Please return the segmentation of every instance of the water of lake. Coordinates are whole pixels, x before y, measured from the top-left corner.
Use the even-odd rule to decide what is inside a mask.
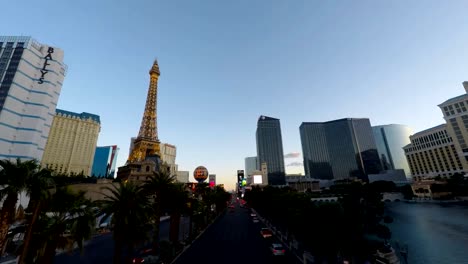
[[[430,263],[445,264],[468,264],[468,205],[454,204],[404,203],[406,202],[394,202],[392,203],[386,203],[387,210],[387,214],[393,217],[394,222],[388,225],[392,232],[392,241],[398,241],[408,245],[408,264],[426,264]]]

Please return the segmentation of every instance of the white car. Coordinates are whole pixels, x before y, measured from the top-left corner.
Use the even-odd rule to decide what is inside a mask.
[[[259,219],[255,217],[253,219],[253,223],[259,223]]]
[[[254,213],[249,214],[252,216],[250,217],[254,217],[258,216]]]
[[[273,243],[270,248],[271,251],[274,256],[284,256],[285,254],[285,250],[283,246],[281,244]]]

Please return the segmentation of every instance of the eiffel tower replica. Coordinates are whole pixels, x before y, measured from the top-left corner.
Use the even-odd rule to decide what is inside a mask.
[[[118,168],[117,177],[123,181],[141,182],[146,180],[149,176],[153,175],[153,171],[158,170],[161,163],[160,155],[160,142],[158,138],[157,125],[157,85],[160,74],[160,72],[157,60],[155,60],[152,67],[149,72],[150,76],[150,82],[143,116],[138,136],[134,142],[133,148],[125,165]]]

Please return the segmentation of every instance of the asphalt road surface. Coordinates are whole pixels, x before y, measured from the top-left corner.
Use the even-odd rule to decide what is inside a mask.
[[[281,263],[300,263],[296,257],[288,252],[286,256],[273,256],[269,248],[272,242],[278,242],[275,238],[264,239],[260,234],[260,230],[263,226],[262,223],[253,223],[252,218],[250,215],[250,210],[241,208],[237,205],[233,211],[228,210],[226,214],[220,217],[198,238],[174,263],[179,264],[199,263],[208,264],[219,264],[224,263],[242,264]]]
[[[75,250],[72,254],[68,253],[59,254],[55,258],[54,263],[59,264],[86,264],[109,263],[113,263],[113,259],[114,243],[111,232],[106,234],[100,235],[95,237],[85,245],[84,252],[80,254],[79,250]],[[169,220],[161,221],[160,228],[160,240],[169,240]],[[189,227],[189,219],[183,217],[181,220],[180,231],[180,235],[181,240],[183,235],[188,233]]]

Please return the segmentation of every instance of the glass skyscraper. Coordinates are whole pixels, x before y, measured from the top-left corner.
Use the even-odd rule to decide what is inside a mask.
[[[119,148],[115,145],[110,146],[96,147],[96,151],[94,156],[94,160],[91,175],[100,178],[111,177],[115,177],[115,171],[117,159],[117,154],[118,156]]]
[[[303,151],[305,175],[320,179],[345,179],[351,177],[367,180],[367,175],[377,173],[381,171],[381,167],[378,154],[369,119],[355,119],[348,118],[325,122],[305,122],[301,124],[300,129],[301,142]]]
[[[285,178],[285,174],[284,157],[280,124],[280,120],[275,118],[264,116],[260,116],[258,120],[256,133],[257,155],[257,167],[260,168],[262,163],[266,162],[268,173],[268,183],[272,185],[283,185],[286,183]]]
[[[388,170],[403,169],[406,175],[410,175],[410,171],[403,147],[411,143],[410,141],[410,137],[413,133],[412,129],[404,125],[395,124],[386,125],[376,126],[372,127],[373,132],[375,140],[381,163],[383,170]]]
[[[257,162],[257,157],[246,157],[245,160],[245,174],[246,176],[250,176],[254,171],[259,170],[258,167],[259,169]]]

